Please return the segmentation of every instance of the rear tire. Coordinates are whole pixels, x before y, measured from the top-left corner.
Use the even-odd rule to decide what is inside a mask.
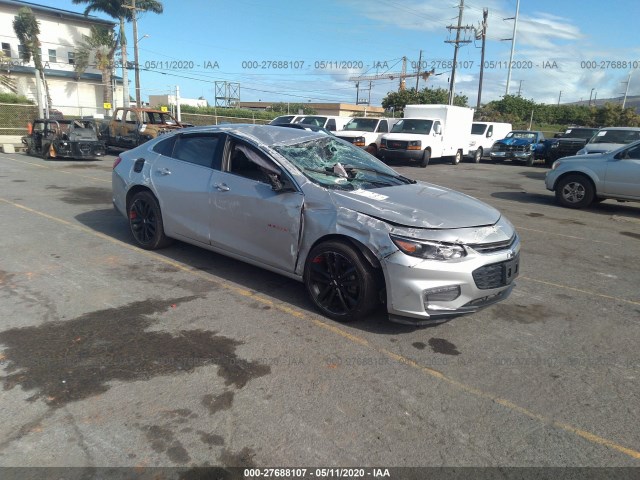
[[[157,200],[151,192],[147,191],[142,191],[134,195],[127,208],[130,228],[132,234],[137,245],[146,250],[153,250],[163,248],[171,244],[173,240],[166,236],[164,232],[161,210]]]
[[[474,156],[473,158],[475,163],[480,163],[481,160],[483,156],[483,151],[482,147],[479,147],[474,154]]]
[[[420,167],[423,168],[427,167],[429,163],[431,155],[431,152],[427,149],[426,148],[423,152],[422,158],[420,163]]]
[[[592,203],[595,196],[595,190],[588,178],[583,175],[569,175],[560,179],[556,185],[555,190],[556,199],[559,204],[565,207],[577,209],[584,208],[588,206]]]
[[[340,241],[328,241],[315,246],[309,254],[305,265],[304,282],[312,302],[324,315],[340,322],[348,322],[362,319],[375,309],[379,304],[376,274],[373,268],[359,251],[348,243]]]

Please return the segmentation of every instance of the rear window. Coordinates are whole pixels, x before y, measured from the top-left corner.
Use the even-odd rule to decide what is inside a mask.
[[[174,135],[155,144],[152,149],[155,152],[168,157],[172,157],[173,149],[178,135]]]

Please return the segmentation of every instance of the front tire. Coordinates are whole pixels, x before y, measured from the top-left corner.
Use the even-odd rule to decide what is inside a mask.
[[[458,165],[462,159],[463,154],[462,151],[463,150],[458,150],[455,155],[452,159],[451,164],[454,165]]]
[[[347,243],[339,241],[328,241],[318,245],[312,249],[307,258],[304,275],[304,282],[310,297],[315,306],[326,316],[340,322],[348,322],[362,319],[378,306],[376,274],[373,269],[361,253],[355,248]]]
[[[171,244],[173,240],[165,235],[160,207],[154,195],[148,191],[142,191],[134,195],[128,207],[128,214],[130,230],[137,245],[146,250],[153,250],[163,248]]]
[[[365,148],[367,152],[375,157],[377,157],[378,151],[376,144],[372,144]]]
[[[595,194],[595,190],[588,178],[582,175],[569,175],[560,179],[556,186],[555,191],[556,199],[559,204],[565,207],[577,209],[584,208],[590,205],[593,201]]]
[[[481,160],[483,156],[483,151],[482,147],[479,147],[474,154],[474,156],[473,158],[475,163],[480,163]]]
[[[532,167],[534,164],[535,159],[533,154],[531,154],[526,160],[526,164],[528,167]]]
[[[431,154],[430,150],[426,149],[425,149],[423,153],[422,158],[420,163],[420,167],[423,168],[427,167],[430,161]]]

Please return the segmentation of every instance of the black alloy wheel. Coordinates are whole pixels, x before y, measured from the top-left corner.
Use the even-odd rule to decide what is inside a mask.
[[[354,248],[346,243],[334,241],[330,241],[316,246],[310,253],[307,259],[304,278],[307,289],[311,299],[318,309],[325,315],[338,321],[345,322],[361,319],[379,304],[376,294],[376,275],[366,259]]]
[[[156,199],[149,191],[143,191],[134,195],[129,205],[128,213],[130,229],[137,244],[144,249],[152,250],[162,248],[169,245],[171,241],[164,233],[162,218],[160,208]]]

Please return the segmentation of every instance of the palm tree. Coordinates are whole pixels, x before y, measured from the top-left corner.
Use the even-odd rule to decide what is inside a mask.
[[[124,87],[123,92],[123,106],[129,106],[129,100],[128,81],[127,42],[125,32],[125,22],[130,22],[133,18],[133,12],[130,7],[130,0],[72,0],[73,4],[87,4],[83,15],[88,16],[91,12],[96,11],[102,12],[111,17],[118,20],[120,25],[118,39],[121,48],[122,70],[122,74]],[[163,10],[162,2],[155,0],[136,0],[136,8],[142,10],[160,14]]]
[[[13,22],[13,29],[21,45],[23,45],[22,58],[25,62],[29,62],[33,58],[35,68],[37,72],[36,85],[38,92],[38,104],[40,108],[42,100],[40,97],[39,81],[43,82],[45,89],[45,93],[48,111],[52,109],[48,85],[44,73],[44,69],[40,49],[41,44],[37,36],[40,34],[39,23],[36,19],[32,11],[29,7],[21,7]]]
[[[101,25],[91,25],[89,36],[83,36],[84,41],[75,49],[75,64],[74,69],[77,74],[83,73],[89,65],[93,65],[101,71],[103,88],[103,102],[108,103],[113,103],[112,89],[111,87],[112,77],[113,57],[118,44],[115,34],[111,28]]]

